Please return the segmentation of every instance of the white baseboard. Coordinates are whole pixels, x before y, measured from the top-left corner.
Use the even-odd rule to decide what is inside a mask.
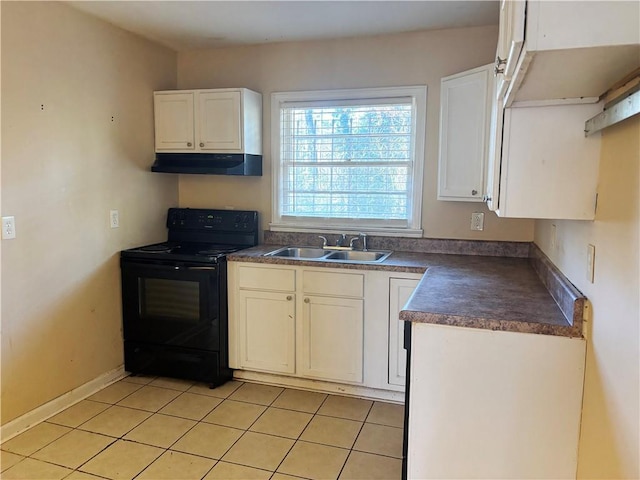
[[[283,387],[289,387],[326,393],[358,397],[373,400],[378,400],[402,404],[404,403],[404,392],[391,391],[354,385],[340,384],[331,382],[316,380],[251,371],[243,370],[234,370],[233,377],[235,380],[255,382]]]
[[[124,366],[120,366],[48,402],[0,427],[0,439],[3,442],[21,433],[27,429],[59,413],[74,404],[86,398],[101,389],[117,381],[126,376]]]

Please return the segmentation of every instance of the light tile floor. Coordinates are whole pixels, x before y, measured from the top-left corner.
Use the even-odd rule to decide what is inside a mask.
[[[234,479],[376,479],[393,480],[401,477],[401,462],[403,407],[399,405],[257,384],[232,381],[212,390],[203,384],[166,378],[137,376],[123,379],[0,445],[2,478],[38,480],[55,479],[135,479],[147,480]]]

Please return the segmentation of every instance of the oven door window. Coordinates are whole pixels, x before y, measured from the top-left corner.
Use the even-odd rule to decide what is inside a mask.
[[[168,265],[150,265],[122,263],[123,331],[125,340],[154,344],[159,344],[202,349],[218,349],[221,310],[227,298],[221,298],[219,272],[217,267],[177,267]]]
[[[187,323],[198,323],[200,319],[200,281],[177,280],[160,278],[139,278],[139,297],[140,319],[162,318],[173,319]]]

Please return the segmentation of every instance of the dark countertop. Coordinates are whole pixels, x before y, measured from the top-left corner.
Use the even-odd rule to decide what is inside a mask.
[[[495,257],[472,255],[433,254],[396,251],[382,263],[353,264],[337,262],[301,260],[275,257],[266,257],[262,255],[281,247],[277,245],[262,245],[228,255],[228,261],[366,270],[376,270],[419,273],[426,272],[415,291],[400,314],[401,320],[473,328],[576,337],[582,337],[581,315],[571,314],[570,322],[536,273],[529,258]],[[582,307],[579,301],[576,305]]]

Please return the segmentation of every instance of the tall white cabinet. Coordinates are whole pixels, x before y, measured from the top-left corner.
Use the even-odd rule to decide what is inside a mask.
[[[438,184],[438,200],[481,202],[483,198],[487,163],[493,86],[493,65],[491,64],[446,77],[441,80],[441,100]]]

